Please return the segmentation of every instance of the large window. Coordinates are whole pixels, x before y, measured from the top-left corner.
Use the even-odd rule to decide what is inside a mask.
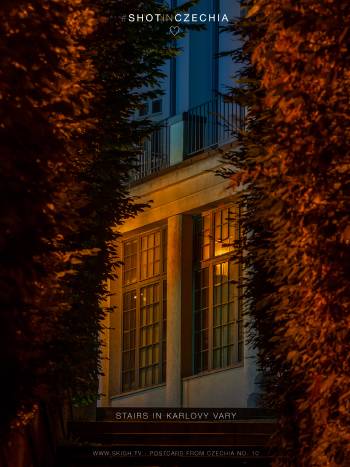
[[[194,369],[195,373],[221,368],[224,368],[242,361],[243,355],[243,333],[242,310],[239,283],[240,275],[240,265],[233,258],[234,243],[239,239],[239,213],[236,205],[206,212],[195,219],[195,244],[194,317]]]
[[[125,391],[159,384],[165,381],[166,341],[166,229],[160,229],[126,240],[123,244],[123,258],[124,262],[123,273],[122,352],[122,390]]]

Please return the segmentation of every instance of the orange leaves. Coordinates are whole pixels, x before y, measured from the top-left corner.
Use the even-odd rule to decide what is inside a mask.
[[[255,3],[251,8],[250,7],[246,16],[248,18],[254,16],[260,12],[262,8],[262,5],[258,3]]]
[[[15,418],[12,423],[11,428],[12,429],[24,428],[25,427],[35,418],[39,411],[39,407],[37,404],[33,404],[31,407],[27,408],[23,406],[17,413]]]
[[[67,25],[69,28],[73,37],[77,37],[77,38],[91,35],[95,31],[98,21],[96,17],[96,12],[91,8],[85,8],[74,11],[68,18],[67,21]]]
[[[299,352],[297,351],[289,351],[287,355],[287,361],[289,361],[294,364],[295,364],[299,357]]]
[[[320,385],[319,392],[320,390],[320,394],[324,393],[330,390],[333,385],[336,381],[338,377],[338,375],[334,373],[331,374],[331,375],[325,378],[324,379]]]
[[[341,235],[341,241],[346,244],[349,245],[350,243],[350,223],[343,231]]]
[[[46,384],[56,391],[60,389],[51,381],[53,374],[48,377],[47,360],[54,361],[56,366],[61,365],[62,359],[53,349],[56,343],[65,339],[62,321],[72,306],[62,280],[69,273],[75,273],[83,260],[97,256],[98,250],[87,248],[90,244],[67,246],[68,238],[78,234],[85,222],[79,211],[86,201],[81,175],[91,163],[91,150],[87,149],[82,137],[97,121],[91,111],[95,87],[95,72],[92,59],[85,56],[86,50],[83,42],[95,29],[95,13],[86,1],[60,0],[22,2],[13,0],[1,2],[0,44],[2,59],[0,78],[1,108],[0,113],[1,149],[0,191],[2,200],[6,200],[0,239],[2,263],[0,269],[1,294],[4,311],[0,318],[1,337],[0,342],[0,354],[9,356],[14,373],[13,383],[8,390],[14,393],[4,397],[13,401],[8,413],[15,410],[14,404],[33,395],[35,385]],[[54,377],[62,382],[66,379],[56,373]]]
[[[238,158],[243,173],[235,174],[235,180],[244,180],[243,198],[248,207],[245,228],[253,233],[248,241],[250,266],[254,272],[247,285],[247,295],[255,306],[252,311],[262,364],[269,380],[270,402],[275,402],[281,414],[280,444],[286,447],[281,455],[289,454],[288,463],[297,467],[348,465],[344,459],[350,458],[350,415],[344,409],[343,399],[349,401],[350,373],[350,336],[349,332],[350,300],[350,190],[350,138],[349,125],[350,79],[349,42],[350,6],[348,2],[305,0],[294,2],[287,0],[253,1],[249,22],[241,25],[249,62],[244,74],[256,83],[245,88],[254,122],[240,140],[244,149]]]

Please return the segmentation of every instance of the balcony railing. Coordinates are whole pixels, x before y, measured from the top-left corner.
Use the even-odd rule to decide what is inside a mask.
[[[236,130],[244,127],[244,108],[235,103],[225,101],[224,96],[218,96],[211,101],[195,107],[180,115],[164,120],[144,142],[132,180],[137,181],[149,175],[159,172],[164,169],[196,154],[215,147],[221,146],[231,141]]]
[[[136,169],[133,175],[133,180],[139,180],[149,175],[160,171],[170,165],[170,128],[167,120],[164,120],[143,143],[141,152],[138,160]]]

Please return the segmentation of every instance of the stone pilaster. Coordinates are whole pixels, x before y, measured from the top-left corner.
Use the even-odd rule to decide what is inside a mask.
[[[181,407],[182,399],[181,360],[181,292],[182,286],[181,282],[182,258],[182,214],[173,216],[168,219],[168,234],[167,257],[167,356],[166,379],[166,401],[168,407]]]

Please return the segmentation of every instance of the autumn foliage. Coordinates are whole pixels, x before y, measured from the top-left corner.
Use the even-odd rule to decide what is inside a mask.
[[[138,153],[140,140],[154,128],[147,120],[131,122],[130,118],[147,97],[155,98],[159,93],[154,89],[162,75],[158,69],[166,58],[176,53],[169,43],[169,31],[164,24],[154,28],[147,23],[136,28],[122,23],[120,19],[137,1],[102,0],[13,0],[1,2],[0,52],[1,56],[0,85],[0,165],[1,226],[0,233],[0,358],[4,407],[1,418],[2,427],[26,424],[36,403],[55,395],[79,403],[95,402],[98,390],[100,335],[106,310],[101,304],[108,295],[107,280],[115,276],[119,259],[114,245],[118,226],[141,209],[128,195],[128,175]],[[165,9],[153,0],[144,2],[145,10]]]
[[[0,278],[1,310],[1,369],[4,382],[4,398],[7,402],[5,417],[13,417],[21,400],[30,406],[32,397],[43,396],[49,386],[54,384],[57,361],[51,350],[53,342],[60,336],[59,319],[70,308],[60,283],[60,278],[75,254],[66,250],[64,239],[80,224],[77,209],[83,186],[76,178],[76,144],[91,125],[89,121],[91,93],[85,91],[95,77],[91,61],[83,58],[80,41],[92,32],[94,21],[92,10],[83,9],[79,0],[67,2],[13,1],[1,4],[1,25],[0,44],[1,54],[0,93],[0,138],[1,166],[0,179],[1,201],[1,259]],[[85,26],[76,29],[77,14]],[[82,164],[89,164],[89,154],[82,156]]]
[[[350,54],[350,5],[348,1],[327,0],[255,0],[248,3],[248,15],[237,22],[233,29],[243,40],[243,50],[234,53],[234,58],[246,64],[239,77],[240,87],[232,92],[233,98],[248,107],[247,128],[238,135],[239,147],[229,155],[233,166],[231,171],[235,187],[239,186],[245,209],[244,224],[249,234],[245,244],[247,269],[246,296],[251,307],[253,337],[259,349],[260,363],[265,375],[266,400],[275,407],[279,416],[279,431],[275,440],[276,466],[317,467],[350,465],[350,208]]]

